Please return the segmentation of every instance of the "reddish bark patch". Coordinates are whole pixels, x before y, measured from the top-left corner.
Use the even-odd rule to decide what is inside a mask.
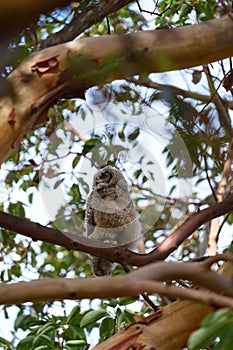
[[[141,330],[138,331],[126,337],[108,349],[109,350],[126,350],[133,346],[133,348],[136,344],[137,348],[135,349],[140,349],[142,348],[140,344],[138,343],[136,343],[136,341],[138,337],[142,332]],[[139,348],[137,347],[140,346]]]
[[[8,119],[8,123],[12,125],[14,125],[16,123],[15,108],[12,108],[11,112],[9,114]]]
[[[58,62],[57,57],[60,55],[55,55],[57,56],[53,56],[36,61],[35,63],[32,67],[32,71],[36,71],[42,74],[45,73],[51,69],[57,66],[58,64]]]

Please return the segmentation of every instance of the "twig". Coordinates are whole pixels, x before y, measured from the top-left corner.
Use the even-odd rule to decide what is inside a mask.
[[[207,65],[203,67],[203,71],[205,72],[211,95],[210,99],[205,105],[199,113],[201,114],[208,105],[212,102],[215,104],[218,113],[218,117],[220,125],[224,128],[229,135],[233,135],[232,125],[231,127],[230,119],[223,102],[220,97],[218,93],[218,91],[221,86],[224,79],[224,77],[220,82],[216,89],[215,87],[211,77],[210,71],[208,65]]]
[[[71,124],[70,124],[68,119],[65,119],[64,122],[64,124],[68,130],[78,137],[81,141],[86,142],[87,140],[84,136],[79,133],[75,128],[73,128]]]
[[[203,158],[204,158],[205,167],[205,171],[207,179],[209,185],[213,196],[216,202],[218,201],[217,198],[215,191],[211,183],[210,176],[209,178],[208,171],[208,167],[206,155],[204,154]]]

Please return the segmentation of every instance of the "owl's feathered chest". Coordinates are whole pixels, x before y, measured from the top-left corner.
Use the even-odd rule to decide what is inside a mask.
[[[115,207],[115,211],[112,205],[110,212],[106,211],[105,212],[96,210],[94,212],[94,218],[95,226],[106,228],[112,228],[121,227],[133,221],[136,217],[136,213],[134,208],[132,204],[132,202],[129,202],[127,206],[122,209],[117,205]]]
[[[90,195],[88,201],[86,217],[87,223],[91,225],[106,228],[110,228],[119,227],[133,221],[136,217],[136,212],[132,202],[129,195],[128,191],[124,191],[113,186],[111,187],[105,187],[98,191],[93,191]]]

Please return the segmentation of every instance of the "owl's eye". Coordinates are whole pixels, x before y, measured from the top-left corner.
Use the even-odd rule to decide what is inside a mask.
[[[97,183],[101,183],[105,182],[103,183],[108,183],[110,182],[112,178],[112,174],[107,172],[105,172],[101,174],[96,180]]]

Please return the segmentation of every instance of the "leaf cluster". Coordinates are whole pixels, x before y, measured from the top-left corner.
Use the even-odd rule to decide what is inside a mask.
[[[209,76],[202,66],[183,72],[187,89],[177,91],[174,87],[179,88],[180,77],[176,80],[179,75],[142,75],[133,81],[117,81],[103,86],[100,78],[111,72],[114,80],[114,70],[122,63],[110,58],[104,64],[103,70],[96,72],[94,62],[89,66],[100,80],[101,103],[89,104],[83,100],[60,99],[48,110],[48,120],[31,131],[21,144],[19,152],[14,152],[3,165],[0,181],[1,185],[1,210],[21,217],[30,216],[29,209],[33,206],[37,211],[36,202],[42,181],[50,191],[45,200],[55,191],[63,192],[63,201],[58,202],[53,217],[43,218],[51,227],[81,235],[85,234],[85,202],[92,185],[88,178],[89,173],[105,165],[116,165],[121,169],[131,186],[131,192],[145,235],[146,248],[148,252],[169,235],[178,222],[203,205],[211,203],[215,200],[209,185],[215,189],[221,177],[231,136],[222,123],[222,116],[216,106],[214,97],[218,96],[229,122],[231,113],[230,94],[222,88],[222,81],[232,66],[231,60],[211,66]],[[52,303],[39,304],[20,308],[15,323],[14,338],[19,330],[28,333],[16,346],[16,350],[25,349],[89,349],[87,336],[95,327],[99,327],[99,341],[104,341],[127,323],[133,322],[136,313],[126,306],[131,304],[131,300],[110,300],[100,304],[97,310],[90,305],[89,310],[83,312],[79,305],[75,306],[69,315],[54,316]],[[0,277],[2,282],[10,282],[22,279],[67,276],[90,277],[91,271],[87,255],[44,243],[32,242],[5,229],[1,229],[0,263],[2,267]],[[221,1],[192,0],[186,1],[161,0],[155,2],[156,7],[146,12],[140,0],[141,10],[136,3],[124,7],[86,30],[80,37],[129,33],[150,28],[168,28],[208,20],[223,14],[225,10]],[[143,126],[148,122],[146,118],[137,122],[145,106],[157,111],[162,118],[174,126],[190,155],[195,188],[189,198],[179,198],[177,181],[185,177],[181,170],[187,166],[185,159],[174,156],[171,151],[176,145],[175,136],[171,138],[169,147],[165,146],[162,152],[166,160],[167,171],[164,176],[168,188],[166,195],[156,192],[151,184],[158,182],[156,163],[147,158],[149,152],[156,157],[159,151],[152,144],[149,151],[144,149],[130,164],[129,150],[138,150],[147,143],[147,135],[143,134]],[[46,16],[42,14],[37,23],[32,23],[12,41],[10,47],[13,57],[0,74],[5,77],[47,38],[68,25],[73,18],[99,1],[79,1],[62,11],[57,10]],[[197,349],[213,343],[216,350],[232,348],[232,315],[230,311],[223,309],[208,317],[203,323],[201,329],[194,333],[189,342],[190,349]],[[188,260],[198,255],[200,244],[207,231],[207,226],[200,229],[181,245],[177,258]],[[74,74],[82,78],[82,67],[90,63],[79,56],[74,58]],[[107,114],[109,101],[118,106],[120,118],[116,121],[112,113]],[[97,111],[103,113],[108,121],[108,126],[98,127]],[[11,350],[16,343],[0,337],[0,347]],[[124,273],[122,266],[116,265],[112,275]],[[89,125],[87,133],[78,132],[83,123]],[[132,120],[125,122],[128,107],[132,113]],[[230,226],[233,222],[233,214],[225,218]],[[209,88],[208,79],[212,80],[214,92]],[[201,192],[204,185],[207,189],[207,196]],[[75,131],[66,127],[67,120]],[[78,122],[75,128],[72,121],[76,118]],[[227,6],[231,6],[231,1],[225,1]],[[161,82],[168,82],[167,86],[162,86]],[[65,311],[66,305],[61,305],[61,309]]]
[[[222,350],[220,349],[228,350],[232,349],[233,343],[233,319],[232,310],[225,308],[218,310],[211,314],[206,317],[201,323],[201,327],[190,336],[188,341],[188,345],[190,350],[195,350],[206,347],[213,344],[212,349],[217,350]]]

